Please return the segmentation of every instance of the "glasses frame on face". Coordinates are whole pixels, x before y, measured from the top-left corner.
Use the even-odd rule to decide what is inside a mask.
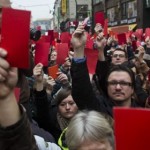
[[[109,81],[107,82],[108,86],[116,87],[119,83],[120,87],[124,88],[122,87],[132,87],[134,85],[130,82],[124,81]]]
[[[125,58],[125,55],[123,54],[113,54],[112,56],[113,58],[117,58],[119,55],[119,58]]]

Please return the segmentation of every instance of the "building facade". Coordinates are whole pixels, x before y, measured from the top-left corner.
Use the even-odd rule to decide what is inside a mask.
[[[150,21],[149,17],[150,11],[150,0],[92,0],[93,9],[92,13],[94,17],[93,18],[93,24],[95,21],[95,17],[96,13],[101,13],[103,12],[105,16],[105,18],[108,18],[108,25],[110,29],[112,29],[117,32],[124,32],[129,29],[130,30],[132,30],[136,28],[143,28],[150,27]]]
[[[92,0],[56,0],[54,6],[54,21],[55,21],[54,25],[59,28],[62,32],[68,30],[66,31],[71,31],[74,26],[76,26],[78,21],[82,21],[87,17],[89,16],[91,19],[92,15]],[[56,14],[58,15],[55,15]]]

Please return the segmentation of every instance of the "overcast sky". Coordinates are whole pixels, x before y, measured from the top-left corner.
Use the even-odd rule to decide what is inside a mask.
[[[53,11],[53,8],[55,0],[11,0],[12,4],[13,9],[14,8],[21,9],[30,10],[32,13],[33,20],[44,18],[51,18],[52,16],[52,14],[50,14],[50,11]]]

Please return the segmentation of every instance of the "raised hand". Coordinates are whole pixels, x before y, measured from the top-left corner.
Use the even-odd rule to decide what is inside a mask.
[[[18,72],[17,68],[13,67],[10,67],[10,66],[6,59],[5,58],[7,55],[7,51],[1,48],[0,49],[0,99],[3,99],[10,95],[13,91],[13,90],[17,83],[18,79]]]
[[[103,50],[106,44],[106,40],[104,36],[104,34],[105,33],[101,32],[97,35],[96,41],[97,49],[100,50],[102,49]]]
[[[33,74],[36,81],[37,82],[42,82],[43,80],[44,73],[43,72],[43,65],[40,63],[39,63],[34,67],[33,72]]]
[[[103,31],[102,25],[99,23],[97,23],[94,29],[95,33],[98,34]]]
[[[57,75],[58,75],[57,80],[58,82],[63,84],[63,85],[69,82],[68,79],[67,75],[61,72],[58,72]]]
[[[73,34],[72,37],[71,42],[74,49],[77,49],[81,47],[84,47],[87,39],[86,38],[85,30],[84,29],[84,25],[82,24],[80,24]]]

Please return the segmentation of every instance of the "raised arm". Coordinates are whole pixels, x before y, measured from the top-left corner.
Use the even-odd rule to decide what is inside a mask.
[[[21,105],[20,107],[17,103],[16,98],[14,94],[14,89],[17,83],[18,79],[18,72],[17,68],[12,68],[9,64],[5,59],[7,55],[7,53],[4,49],[0,49],[0,149],[21,150],[19,149],[30,150],[35,150],[37,149],[34,138],[32,134],[28,120],[25,111]]]
[[[72,60],[71,72],[72,80],[72,94],[73,98],[80,110],[83,109],[92,109],[97,110],[98,103],[97,100],[96,100],[92,90],[92,85],[91,85],[88,71],[86,61],[86,59],[84,55],[84,49],[86,41],[86,38],[83,25],[79,25],[77,29],[75,31],[72,37],[72,45],[74,49],[74,57]]]

